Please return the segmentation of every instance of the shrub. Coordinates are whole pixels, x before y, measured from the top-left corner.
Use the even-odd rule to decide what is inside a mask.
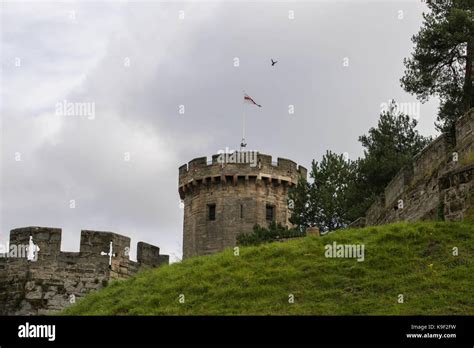
[[[241,246],[256,245],[276,241],[280,239],[287,238],[291,238],[304,237],[306,234],[297,229],[290,229],[287,227],[283,226],[279,223],[272,221],[267,228],[265,228],[257,224],[253,226],[253,231],[250,233],[240,233],[237,237],[237,244]]]

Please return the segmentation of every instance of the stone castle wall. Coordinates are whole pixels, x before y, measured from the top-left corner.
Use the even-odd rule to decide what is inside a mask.
[[[100,289],[107,285],[111,280],[128,278],[136,273],[140,269],[160,266],[169,262],[168,255],[160,255],[158,247],[140,241],[137,246],[137,262],[131,261],[128,254],[130,247],[130,238],[114,233],[85,230],[81,231],[80,252],[64,252],[60,251],[62,230],[57,228],[33,227],[13,229],[10,234],[10,246],[18,246],[22,248],[29,245],[31,235],[33,241],[39,248],[38,256],[36,261],[31,261],[21,255],[0,255],[0,315],[41,315],[63,309],[89,292]],[[109,253],[111,241],[114,255],[109,266],[109,256],[100,253]]]
[[[288,200],[288,188],[296,184],[301,176],[306,178],[307,170],[303,167],[290,160],[279,158],[275,164],[271,156],[258,154],[256,165],[252,166],[248,163],[221,163],[219,155],[214,155],[211,163],[207,163],[206,157],[197,158],[179,168],[179,194],[184,203],[183,258],[214,253],[236,245],[236,236],[242,232],[251,232],[255,223],[267,227],[266,210],[267,205],[274,206],[274,220],[282,225],[289,226]],[[208,211],[210,205],[215,205],[215,221],[209,220]]]
[[[411,221],[445,219],[450,220],[463,220],[474,207],[473,197],[474,193],[474,109],[472,109],[456,122],[456,146],[449,145],[446,139],[443,135],[437,138],[415,157],[412,165],[404,168],[396,175],[386,187],[384,193],[371,206],[366,213],[365,219],[355,221],[354,226],[360,226],[362,220],[364,225],[376,225],[399,221]]]

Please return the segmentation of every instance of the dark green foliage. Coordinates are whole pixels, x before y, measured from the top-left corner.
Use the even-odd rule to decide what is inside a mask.
[[[297,185],[289,189],[288,198],[288,205],[289,211],[291,215],[289,221],[297,227],[301,231],[305,231],[307,227],[311,226],[311,216],[309,208],[309,204],[310,200],[309,193],[311,186],[305,178],[301,177],[299,180]]]
[[[309,183],[303,180],[289,192],[289,207],[292,214],[290,221],[302,230],[309,226],[317,226],[322,232],[329,231],[344,227],[349,223],[364,215],[368,208],[383,191],[392,178],[405,166],[411,164],[415,155],[421,151],[433,139],[424,137],[415,130],[417,122],[402,114],[395,115],[391,110],[381,114],[377,126],[370,129],[366,135],[362,135],[359,139],[365,149],[364,158],[353,161],[344,159],[344,155],[327,152],[319,163],[313,160],[310,177],[313,181]]]
[[[387,185],[393,178],[403,167],[412,163],[413,157],[432,141],[431,137],[425,138],[415,129],[417,124],[416,120],[411,120],[410,117],[402,114],[396,115],[390,112],[382,112],[376,128],[370,128],[368,134],[360,136],[359,140],[364,148],[364,158],[359,161],[358,166],[358,176],[356,180],[355,196],[353,198],[353,203],[357,205],[358,195],[363,192],[366,197],[375,197],[381,194]]]
[[[346,192],[346,199],[344,203],[345,205],[347,221],[351,222],[356,220],[357,218],[365,216],[366,211],[378,196],[374,193],[374,189],[367,180],[367,176],[363,171],[365,163],[363,159],[359,159],[353,162],[355,167],[354,172]]]
[[[437,127],[445,133],[453,135],[455,121],[470,108],[474,106],[474,91],[471,73],[474,50],[474,0],[444,0],[426,2],[430,12],[423,14],[424,20],[421,30],[412,39],[415,46],[411,57],[404,60],[406,69],[401,81],[402,86],[406,91],[416,95],[423,102],[428,100],[430,96],[438,96],[441,102],[438,117]]]
[[[357,162],[346,160],[342,154],[336,154],[328,150],[320,162],[313,161],[310,176],[313,182],[309,183],[305,180],[301,180],[296,187],[290,190],[289,195],[289,207],[291,214],[290,222],[294,224],[302,231],[311,226],[317,226],[322,232],[334,230],[345,226],[351,221],[351,217],[348,216],[347,195],[353,184],[357,175]]]
[[[291,229],[273,221],[272,221],[267,228],[261,227],[260,225],[256,224],[253,229],[253,232],[249,233],[240,233],[237,237],[237,245],[242,246],[258,245],[259,244],[272,242],[284,238],[289,238],[304,237],[306,234],[298,229]]]
[[[346,160],[342,154],[339,155],[327,150],[320,163],[313,160],[310,176],[313,181],[309,189],[309,206],[310,225],[318,227],[322,232],[334,230],[346,226],[350,221],[347,215],[347,193],[354,179],[356,164],[348,159]]]

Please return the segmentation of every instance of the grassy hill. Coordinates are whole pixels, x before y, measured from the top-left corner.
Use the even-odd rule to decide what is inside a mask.
[[[274,243],[240,249],[240,256],[235,256],[231,250],[214,255],[189,259],[163,268],[145,271],[128,280],[114,282],[101,291],[90,294],[62,313],[69,315],[323,315],[474,315],[474,223],[427,222],[423,223],[400,223],[377,227],[341,230],[322,237],[308,237],[286,242]],[[361,262],[345,258],[326,258],[324,245],[335,242],[339,244],[365,244],[365,260]],[[403,293],[404,303],[398,303],[398,295]],[[459,255],[453,256],[453,247],[458,247]],[[184,303],[179,302],[180,294],[184,294]],[[290,294],[294,295],[294,303],[289,303]]]

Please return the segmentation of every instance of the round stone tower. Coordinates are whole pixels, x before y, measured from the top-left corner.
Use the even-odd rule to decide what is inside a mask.
[[[288,159],[278,158],[276,162],[272,162],[272,157],[251,151],[232,152],[212,156],[212,163],[208,163],[206,157],[196,158],[179,168],[179,194],[184,203],[183,258],[219,252],[226,248],[236,246],[236,236],[241,232],[251,232],[255,223],[265,227],[272,220],[285,226],[290,226],[288,207],[288,188],[297,184],[300,177],[306,178],[307,170],[303,167]]]

